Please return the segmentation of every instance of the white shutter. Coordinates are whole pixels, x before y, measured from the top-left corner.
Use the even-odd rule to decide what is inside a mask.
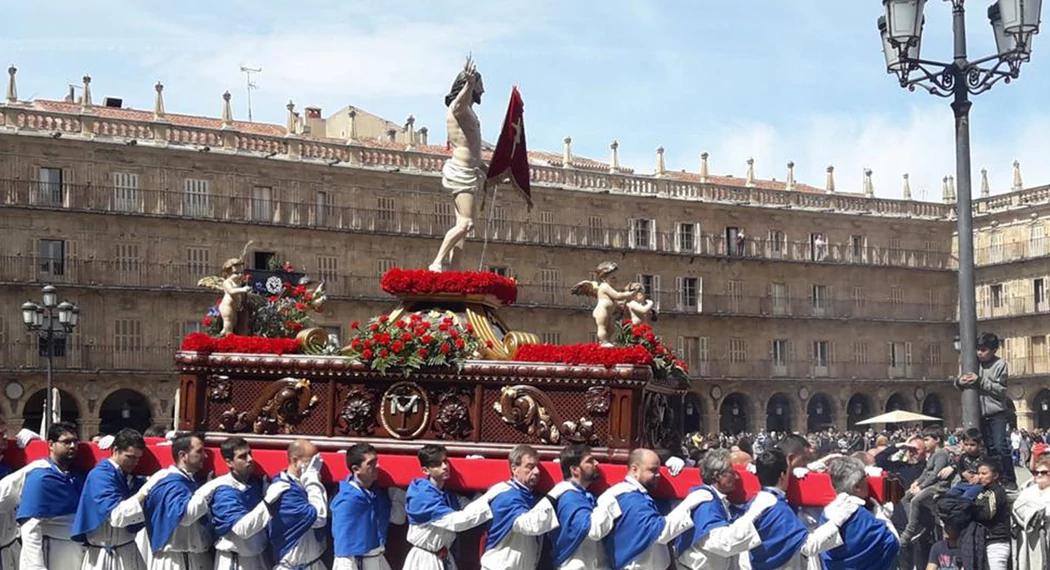
[[[657,246],[656,219],[649,219],[650,227],[649,225],[649,230],[650,249],[656,252]]]
[[[697,368],[696,375],[707,375],[708,373],[707,367],[708,367],[708,337],[699,337],[697,340]]]
[[[696,311],[700,314],[703,310],[703,281],[702,277],[697,277],[696,298]]]
[[[631,250],[637,247],[635,236],[636,225],[637,221],[632,218],[628,218],[628,246]]]
[[[682,245],[681,234],[682,228],[685,224],[679,222],[675,224],[674,239],[674,252],[682,252]]]
[[[653,290],[654,308],[660,311],[660,303],[661,293],[662,289],[659,275],[653,275],[652,280],[653,286]]]
[[[683,336],[678,336],[676,344],[676,354],[680,357],[685,358],[685,353],[684,348],[685,344]]]
[[[684,309],[685,305],[683,279],[682,277],[675,277],[676,301],[676,309],[680,311]]]
[[[693,223],[694,244],[694,253],[702,253],[702,244],[701,223]]]

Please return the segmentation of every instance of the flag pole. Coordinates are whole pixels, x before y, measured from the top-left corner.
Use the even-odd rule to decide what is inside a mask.
[[[483,239],[483,244],[480,257],[478,269],[479,272],[484,270],[484,262],[489,236],[489,229],[491,225],[497,199],[499,185],[498,183],[494,186],[492,204],[486,219],[485,232]]]

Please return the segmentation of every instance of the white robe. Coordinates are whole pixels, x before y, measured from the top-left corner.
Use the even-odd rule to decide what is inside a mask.
[[[663,529],[655,542],[621,570],[665,570],[671,563],[670,549],[669,544],[682,533],[694,527],[690,509],[677,507],[666,516]],[[616,497],[624,493],[638,491],[648,494],[648,490],[632,477],[628,476],[624,481],[613,486],[603,493],[592,515],[591,531],[588,537],[592,540],[602,540],[618,524],[630,524],[623,520]]]
[[[385,556],[385,545],[381,545],[360,558],[362,564],[358,565],[358,557],[336,557],[333,562],[333,570],[392,570]],[[405,490],[391,486],[387,491],[391,503],[390,524],[395,525],[404,524],[406,518],[405,507]],[[406,565],[405,569],[411,568]]]
[[[318,480],[308,479],[305,483],[285,472],[280,475],[280,479],[290,484],[303,486],[308,496],[308,502],[318,513],[310,528],[278,563],[277,570],[325,570],[324,562],[319,560],[326,548],[326,542],[316,537],[315,529],[322,529],[326,526],[328,518],[328,505],[326,492],[322,484]]]
[[[80,544],[71,540],[72,526],[75,514],[46,519],[32,518],[23,523],[20,530],[22,542],[22,550],[17,568],[24,570],[80,570],[86,549]]]
[[[1050,503],[1050,488],[1041,491],[1033,481],[1021,491],[1014,503],[1012,516],[1015,524],[1022,529],[1020,533],[1020,540],[1015,540],[1013,544],[1014,570],[1044,570],[1050,562],[1048,549],[1050,542],[1047,537],[1047,526],[1050,521],[1046,511]]]
[[[267,552],[268,540],[266,530],[271,518],[269,511],[265,503],[261,501],[237,522],[226,535],[217,539],[215,546],[215,570],[272,570],[267,560]],[[230,473],[217,478],[219,486],[229,486],[240,492],[246,492],[249,486],[237,480]]]
[[[462,510],[456,511],[422,525],[409,525],[407,533],[407,542],[412,546],[405,560],[403,568],[415,570],[457,570],[457,565],[452,554],[448,553],[446,560],[442,561],[436,553],[445,548],[450,548],[457,537],[458,533],[474,528],[492,519],[492,512],[487,502],[480,498],[465,506]]]
[[[199,491],[191,498],[181,519],[170,540],[160,551],[153,554],[150,569],[155,570],[214,570],[211,552],[212,544],[210,533],[199,520],[209,512],[209,498]],[[190,476],[173,465],[160,473],[166,474],[175,473],[190,479]]]
[[[87,547],[81,570],[143,570],[147,568],[135,542],[135,535],[127,530],[128,526],[144,522],[145,518],[141,503],[136,496],[132,496],[117,505],[99,527],[87,535],[88,544],[95,545]],[[100,547],[110,547],[109,551]]]
[[[26,474],[31,470],[46,467],[50,464],[45,460],[37,460],[9,474],[0,481],[0,566],[5,570],[17,569],[21,550],[19,540],[20,530],[16,518]]]
[[[537,538],[558,527],[558,520],[550,501],[542,498],[533,508],[517,517],[513,524],[513,529],[493,548],[484,552],[480,561],[482,570],[533,570],[537,567],[541,551],[541,541]],[[500,494],[512,490],[514,486],[505,482],[493,487],[500,490],[492,496],[492,500]]]

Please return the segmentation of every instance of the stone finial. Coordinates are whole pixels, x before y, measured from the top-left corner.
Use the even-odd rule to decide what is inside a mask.
[[[750,188],[755,186],[754,162],[754,158],[748,158],[746,162],[747,164],[747,169],[745,182],[745,186]]]
[[[83,93],[81,103],[82,110],[89,110],[92,106],[91,93],[90,88],[91,78],[88,74],[83,77]]]
[[[420,143],[423,147],[428,145],[428,128],[424,126],[419,131],[420,139]]]
[[[1020,169],[1020,164],[1016,159],[1013,163],[1013,180],[1012,191],[1019,191],[1023,189],[1023,184]]]
[[[222,128],[230,128],[233,122],[231,100],[231,94],[227,89],[222,96],[224,103],[223,102],[222,119]]]
[[[663,146],[659,146],[656,150],[656,156],[655,175],[660,176],[664,175],[666,172],[664,154],[665,150]]]
[[[396,142],[396,138],[397,130],[393,128],[391,128],[387,130],[386,135],[387,133],[388,142],[392,143]]]
[[[949,189],[950,195],[953,202],[957,201],[957,195],[955,183],[955,179],[953,175],[948,176]]]
[[[353,141],[357,139],[357,124],[356,120],[357,114],[356,109],[350,108],[348,112],[348,136],[349,140]]]
[[[787,175],[787,179],[785,185],[785,190],[791,191],[795,189],[795,185],[794,170],[795,164],[792,160],[787,163],[788,172]]]
[[[15,103],[18,99],[16,83],[15,77],[18,69],[12,65],[8,69],[9,79],[6,94],[6,100],[10,103]]]
[[[909,176],[908,173],[903,174],[903,200],[912,200],[912,194],[910,186]]]
[[[864,176],[863,181],[863,188],[865,196],[870,198],[874,197],[874,192],[872,178],[872,170],[869,168],[865,168],[863,171]]]
[[[944,203],[949,204],[952,202],[952,198],[950,188],[948,182],[949,179],[946,175],[942,180],[942,199]]]
[[[981,173],[982,179],[981,183],[980,198],[986,198],[990,196],[990,187],[987,174],[987,169],[982,168]]]
[[[834,165],[829,165],[826,169],[826,184],[825,191],[830,194],[835,192],[834,171]]]
[[[163,94],[164,85],[159,81],[155,84],[156,97],[155,95],[154,116],[155,120],[164,118],[165,112]]]
[[[619,145],[617,140],[613,140],[610,146],[611,151],[610,166],[610,172],[617,172],[620,167],[618,155],[618,149]]]
[[[406,143],[409,145],[414,145],[416,141],[415,140],[415,120],[414,116],[410,114],[406,120],[405,127],[404,126],[407,139]]]
[[[288,135],[292,135],[296,134],[296,123],[297,123],[295,111],[295,103],[290,99],[286,106],[287,111],[286,124],[286,130]]]
[[[705,183],[709,182],[709,166],[708,161],[709,157],[709,153],[703,152],[700,156],[701,160],[700,177],[700,182]]]
[[[568,136],[563,139],[564,144],[563,153],[563,168],[571,168],[572,166],[573,157],[571,144],[572,142],[572,138]]]

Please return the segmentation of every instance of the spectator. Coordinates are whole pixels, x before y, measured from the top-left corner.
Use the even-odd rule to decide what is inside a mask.
[[[943,447],[943,432],[938,428],[927,428],[924,432],[923,443],[927,456],[926,465],[919,477],[911,486],[905,495],[903,503],[907,511],[908,518],[906,527],[900,538],[901,544],[907,544],[911,542],[921,534],[919,525],[920,509],[927,508],[932,512],[933,500],[937,494],[947,490],[947,481],[940,477],[941,472],[950,466],[950,457]]]
[[[999,461],[1004,487],[1008,490],[1017,491],[1016,479],[1011,458],[1011,444],[1008,438],[1008,409],[1006,399],[1008,368],[1006,361],[996,355],[1000,342],[998,337],[991,333],[984,333],[978,338],[977,347],[979,369],[977,373],[962,374],[955,383],[959,389],[974,389],[978,390],[982,416],[981,428],[990,461]]]
[[[978,468],[978,481],[984,487],[974,501],[977,506],[976,520],[983,526],[985,535],[987,566],[988,570],[1009,570],[1011,549],[1010,509],[1005,489],[1000,483],[999,462],[985,460]]]
[[[1046,527],[1050,510],[1050,457],[1044,457],[1035,461],[1033,468],[1034,478],[1020,493],[1014,503],[1013,510],[1013,521],[1017,528],[1014,547],[1015,559],[1015,570],[1028,570],[1045,569],[1050,562],[1048,558],[1048,541],[1046,533]]]

